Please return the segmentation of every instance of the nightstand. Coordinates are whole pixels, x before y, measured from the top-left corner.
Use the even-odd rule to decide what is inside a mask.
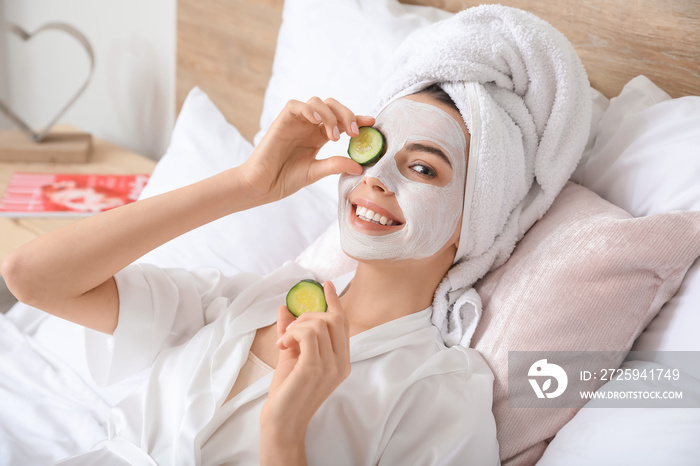
[[[0,197],[4,192],[12,175],[15,171],[32,172],[130,174],[150,174],[154,169],[156,162],[98,138],[93,137],[93,145],[92,154],[89,161],[85,163],[36,163],[0,162]],[[0,217],[0,261],[4,260],[11,251],[23,244],[43,234],[80,220],[80,217],[70,218],[48,218],[44,217],[14,218]]]

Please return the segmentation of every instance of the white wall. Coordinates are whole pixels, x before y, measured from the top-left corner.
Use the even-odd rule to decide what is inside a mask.
[[[151,158],[158,159],[167,148],[175,116],[176,18],[176,0],[0,0],[1,16],[30,32],[49,22],[66,22],[81,31],[91,43],[95,54],[95,71],[89,87],[76,103],[60,120]],[[83,50],[71,37],[59,32],[46,31],[26,43],[11,35],[7,36],[5,63],[0,51],[0,98],[3,97],[3,80],[10,105],[32,127],[39,128],[44,126],[80,86],[89,69],[88,60]]]

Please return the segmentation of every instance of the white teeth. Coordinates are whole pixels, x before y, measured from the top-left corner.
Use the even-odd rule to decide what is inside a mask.
[[[373,211],[365,207],[361,206],[356,206],[356,216],[364,220],[369,222],[376,223],[387,226],[392,226],[394,223],[394,221],[387,218],[387,217]]]

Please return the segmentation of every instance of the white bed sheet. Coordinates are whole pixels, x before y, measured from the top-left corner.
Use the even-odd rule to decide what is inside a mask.
[[[6,314],[0,314],[0,466],[29,465],[46,465],[87,450],[106,436],[106,419],[110,408],[140,386],[147,376],[146,370],[119,383],[106,387],[98,386],[89,374],[85,350],[85,332],[89,331],[80,326],[45,313],[22,303],[18,303]]]
[[[105,436],[106,417],[109,405],[83,378],[77,371],[35,341],[33,337],[22,332],[10,318],[0,313],[0,465],[45,465],[88,448]],[[66,346],[70,346],[71,339],[66,339]]]

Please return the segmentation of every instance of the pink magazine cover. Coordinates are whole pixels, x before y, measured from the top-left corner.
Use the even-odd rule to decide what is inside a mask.
[[[13,217],[38,216],[81,216],[90,215],[123,205],[137,200],[150,175],[141,174],[133,175],[103,174],[60,174],[15,172],[0,202],[0,216]]]

